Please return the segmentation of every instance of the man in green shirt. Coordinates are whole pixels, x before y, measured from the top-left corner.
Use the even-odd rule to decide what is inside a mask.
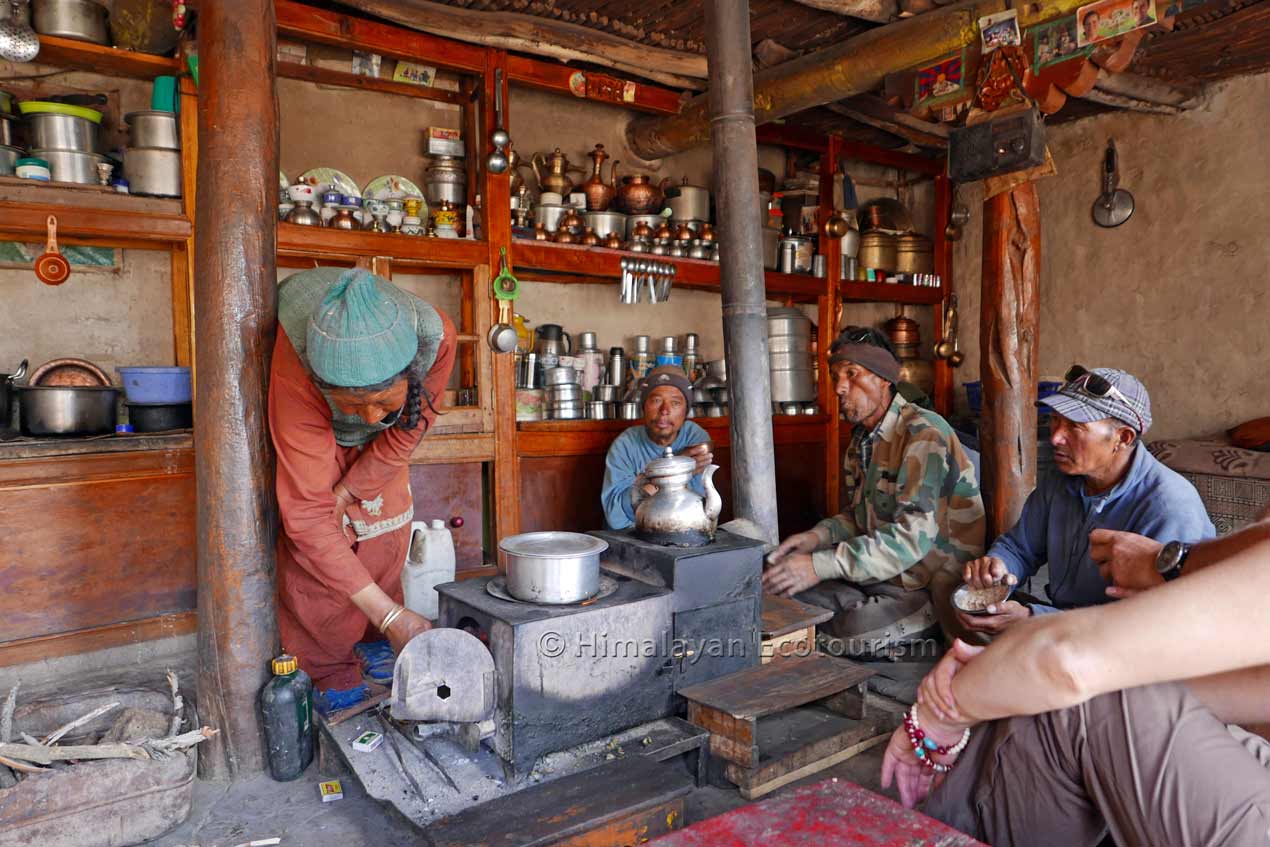
[[[832,346],[828,363],[843,418],[854,426],[843,460],[843,511],[821,521],[813,529],[788,537],[771,555],[763,580],[765,591],[799,599],[836,612],[826,631],[840,641],[840,653],[858,656],[888,654],[896,645],[932,636],[947,605],[946,593],[959,582],[964,563],[983,555],[985,515],[974,466],[947,422],[940,415],[905,400],[898,391],[899,363],[887,339],[874,329],[846,327]],[[932,588],[941,596],[938,605],[932,599]]]

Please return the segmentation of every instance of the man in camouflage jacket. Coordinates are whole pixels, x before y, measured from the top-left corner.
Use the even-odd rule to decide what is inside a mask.
[[[939,620],[952,621],[946,594],[959,582],[964,563],[983,555],[985,513],[973,464],[948,424],[941,416],[907,401],[898,393],[899,364],[886,338],[874,330],[848,326],[832,345],[828,362],[844,419],[854,425],[843,462],[843,512],[819,522],[813,529],[789,537],[771,554],[763,582],[766,591],[825,607],[836,614],[825,629],[837,640],[829,645],[842,654],[859,656],[892,653],[897,645],[935,635]]]

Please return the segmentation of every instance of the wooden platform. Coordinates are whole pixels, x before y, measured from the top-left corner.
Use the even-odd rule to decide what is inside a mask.
[[[786,658],[681,690],[689,704],[688,721],[709,731],[711,756],[724,760],[723,772],[727,779],[738,786],[744,799],[753,799],[858,754],[884,739],[890,727],[866,714],[867,694],[865,682],[874,672],[860,665],[818,653]]]
[[[855,847],[987,847],[980,842],[922,814],[844,780],[834,779],[795,789],[776,799],[748,805],[654,840],[655,847],[821,847],[828,845],[851,845]]]
[[[816,638],[816,626],[832,618],[833,613],[828,610],[790,598],[764,594],[762,600],[761,662],[765,664],[775,659],[809,654],[815,650]]]

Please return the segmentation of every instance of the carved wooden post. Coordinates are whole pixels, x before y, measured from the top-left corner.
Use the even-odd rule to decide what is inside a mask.
[[[199,654],[198,683],[200,718],[221,733],[202,747],[199,758],[204,777],[218,779],[261,771],[266,760],[255,702],[268,673],[268,659],[277,647],[274,583],[276,520],[272,449],[266,422],[267,379],[276,323],[275,209],[277,194],[278,120],[275,90],[275,16],[271,0],[223,0],[201,5],[199,21],[199,53],[203,58],[198,102],[199,142],[197,185],[195,328],[198,377],[195,397]]]
[[[984,226],[980,344],[983,409],[980,439],[984,487],[993,493],[988,516],[989,539],[1013,526],[1036,481],[1036,411],[1035,406],[1039,304],[1040,248],[1040,208],[1034,184],[1030,182],[992,197],[984,203]]]

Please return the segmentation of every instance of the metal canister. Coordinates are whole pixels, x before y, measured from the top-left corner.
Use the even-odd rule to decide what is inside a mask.
[[[769,339],[769,365],[772,402],[777,403],[800,403],[814,400],[816,395],[811,348],[811,320],[798,309],[791,307],[774,307],[768,309],[767,320]]]
[[[915,232],[908,232],[899,236],[896,243],[896,262],[894,268],[896,272],[913,274],[934,272],[933,245],[930,239],[925,236]]]
[[[425,173],[425,186],[426,196],[430,206],[438,205],[444,200],[459,208],[467,203],[466,188],[466,170],[462,159],[450,156],[434,156],[432,164]]]
[[[779,256],[777,264],[777,270],[782,273],[793,273],[795,265],[797,246],[796,242],[791,238],[781,238],[779,245]]]
[[[609,356],[607,379],[608,384],[613,385],[620,386],[625,384],[626,375],[626,365],[624,348],[620,347],[610,347]]]
[[[640,404],[637,402],[629,401],[618,404],[619,418],[625,420],[637,420],[640,416]]]
[[[897,258],[897,248],[896,237],[892,234],[874,230],[861,235],[861,244],[858,259],[859,268],[870,268],[891,271],[896,270]]]
[[[602,401],[590,401],[587,405],[587,417],[594,420],[603,420],[608,418],[608,404]]]

